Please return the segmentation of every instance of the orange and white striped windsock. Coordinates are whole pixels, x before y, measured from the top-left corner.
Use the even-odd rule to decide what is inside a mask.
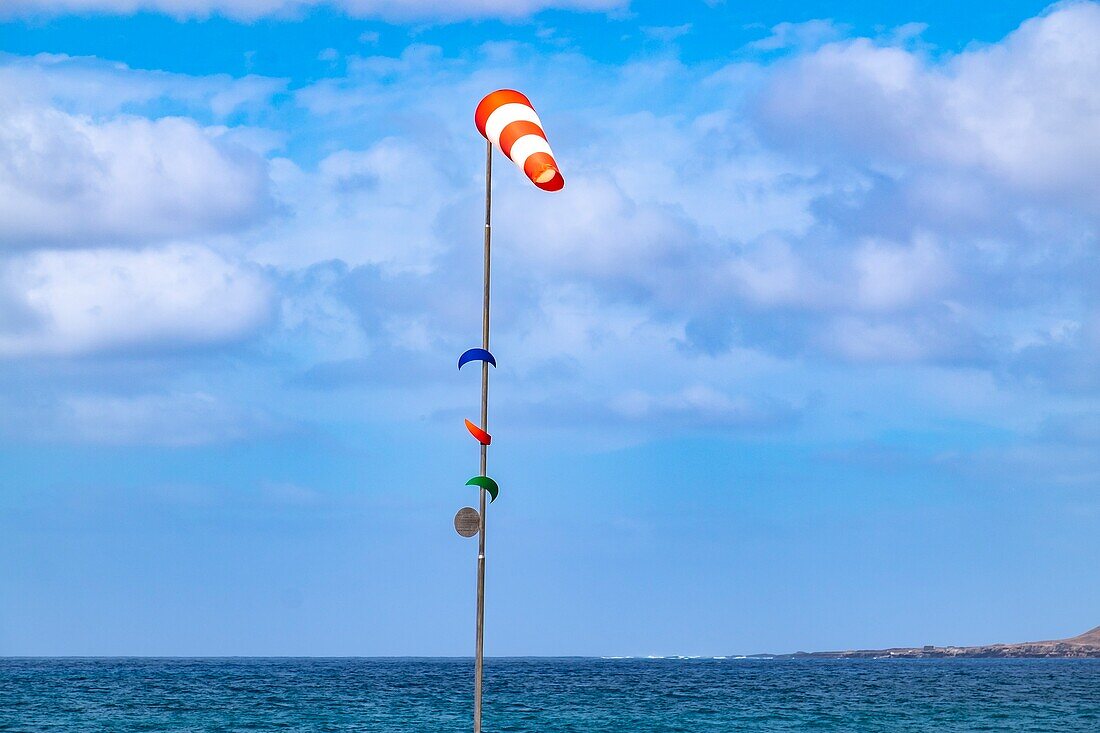
[[[538,188],[548,191],[557,191],[563,188],[564,182],[546,138],[541,121],[528,98],[518,91],[503,89],[491,93],[484,97],[476,108],[475,123],[481,134],[513,161]]]

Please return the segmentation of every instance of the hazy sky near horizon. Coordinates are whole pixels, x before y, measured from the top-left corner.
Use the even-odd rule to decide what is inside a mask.
[[[526,91],[541,114],[568,184],[559,196],[541,193],[497,159],[490,472],[502,488],[489,516],[487,654],[704,654],[1025,640],[1073,635],[1100,623],[1100,532],[1100,3],[916,3],[566,0],[7,0],[0,11],[0,537],[0,655],[464,655],[472,652],[475,544],[450,527],[456,509],[472,503],[478,453],[461,420],[478,414],[478,375],[454,369],[458,353],[480,341],[482,145],[471,116],[482,94],[505,85]]]

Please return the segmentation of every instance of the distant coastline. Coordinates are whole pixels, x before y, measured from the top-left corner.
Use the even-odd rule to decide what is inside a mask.
[[[779,659],[873,659],[888,658],[909,659],[932,658],[1100,658],[1100,626],[1080,635],[1066,639],[976,646],[945,646],[927,645],[919,647],[808,652],[798,652],[791,654],[769,654],[752,656]]]

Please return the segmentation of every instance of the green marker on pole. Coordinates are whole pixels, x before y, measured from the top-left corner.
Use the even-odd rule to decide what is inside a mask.
[[[491,497],[490,504],[497,498],[499,491],[499,486],[495,480],[483,475],[470,478],[466,483],[467,486],[478,486],[487,491]]]

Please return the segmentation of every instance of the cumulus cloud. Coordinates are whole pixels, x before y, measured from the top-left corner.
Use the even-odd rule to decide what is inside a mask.
[[[128,14],[144,11],[159,12],[182,18],[205,17],[216,14],[242,20],[254,20],[265,16],[290,17],[315,7],[333,7],[354,17],[377,17],[396,21],[419,20],[435,20],[450,21],[468,18],[522,18],[547,9],[586,11],[607,11],[626,6],[626,0],[6,0],[0,15],[56,15],[66,13],[105,13]]]
[[[251,255],[259,261],[285,267],[307,267],[322,260],[337,259],[353,264],[382,263],[395,270],[424,270],[438,253],[437,216],[465,189],[448,183],[456,174],[445,152],[402,138],[387,137],[362,150],[340,150],[324,157],[313,170],[304,169],[292,161],[281,157],[272,163],[272,176],[277,197],[293,205],[279,225],[279,237],[260,236]]]
[[[940,58],[903,47],[905,38],[839,40],[779,62],[745,109],[766,144],[818,168],[828,184],[809,205],[816,223],[797,238],[785,238],[790,250],[784,268],[772,268],[793,292],[825,294],[797,307],[817,314],[817,326],[805,329],[815,347],[853,362],[981,364],[1013,379],[1029,375],[1052,387],[1086,384],[1094,346],[1081,337],[1073,342],[1034,334],[1059,333],[1059,323],[1085,321],[1093,295],[1083,273],[1096,272],[1100,148],[1100,88],[1090,82],[1100,71],[1095,39],[1100,36],[1100,3],[1057,4],[997,42]],[[824,287],[812,287],[806,271],[815,273]],[[760,269],[740,265],[743,277]],[[1024,308],[1040,309],[1023,317]]]
[[[947,310],[942,313],[891,319],[851,316],[840,316],[827,323],[814,340],[828,352],[855,363],[945,363],[954,365],[979,363],[983,358],[981,337]]]
[[[0,243],[11,249],[41,246],[88,246],[107,243],[146,243],[153,240],[237,230],[256,222],[271,209],[265,162],[245,149],[222,142],[189,119],[117,117],[102,122],[48,108],[29,106],[0,107]]]
[[[298,384],[337,389],[384,385],[403,390],[402,410],[430,414],[449,398],[428,394],[477,320],[479,272],[482,143],[463,114],[487,88],[528,81],[570,183],[559,196],[539,193],[498,156],[495,213],[498,316],[493,331],[510,348],[524,394],[508,401],[578,410],[623,429],[658,420],[681,426],[782,425],[801,396],[766,383],[781,369],[805,369],[792,383],[806,385],[822,370],[974,369],[1048,379],[1060,354],[1077,353],[1075,384],[1086,384],[1094,339],[1047,336],[1051,323],[1085,323],[1096,238],[1089,202],[1063,193],[1093,155],[1087,120],[1063,135],[1076,111],[1092,112],[1091,90],[1066,79],[1094,59],[1066,23],[1088,26],[1096,5],[1068,5],[1028,23],[1001,43],[935,58],[906,46],[914,29],[878,39],[837,40],[837,28],[776,28],[774,44],[789,53],[779,62],[693,67],[666,56],[615,67],[570,52],[546,56],[520,44],[491,44],[462,58],[419,44],[396,56],[347,57],[347,72],[291,91],[310,132],[332,142],[313,160],[292,154],[305,134],[287,124],[285,150],[253,141],[248,147],[278,155],[266,165],[281,214],[268,220],[217,218],[204,224],[206,234],[256,225],[240,234],[203,242],[280,270],[282,344],[301,361]],[[7,353],[78,353],[125,348],[123,337],[93,323],[91,346],[68,346],[84,326],[44,338],[43,315],[17,287],[5,290]],[[260,158],[228,144],[259,133],[191,124],[187,134],[214,150],[204,167]],[[1039,162],[1006,145],[988,91],[995,88],[1023,118],[1013,122],[1053,158]],[[67,108],[52,113],[95,128],[124,123],[162,124],[112,112],[89,117]],[[251,332],[263,316],[225,319],[222,343]],[[382,377],[369,360],[377,353],[399,354],[409,369]],[[246,109],[278,86],[258,81],[225,109]],[[262,294],[264,279],[231,257],[215,256],[206,265],[258,277]],[[1051,89],[1036,89],[1038,47],[1057,49],[1045,63]],[[142,344],[164,343],[163,331],[134,318]],[[123,242],[123,234],[92,217],[102,242]],[[180,236],[169,229],[139,232],[131,242]],[[155,101],[155,79],[126,98]],[[217,115],[211,93],[187,93]],[[209,344],[187,332],[170,338],[182,344]],[[552,377],[563,372],[585,376],[566,387]],[[773,401],[734,396],[772,391]],[[38,343],[19,335],[38,323]],[[61,310],[66,323],[88,309]],[[70,90],[65,105],[89,104]],[[1054,161],[1068,174],[1036,168]],[[1080,147],[1080,161],[1059,150]],[[751,393],[738,381],[756,377]]]
[[[0,355],[8,357],[43,355],[66,356],[108,351],[160,349],[167,350],[232,342],[253,331],[270,317],[274,295],[264,275],[254,268],[233,263],[208,250],[190,245],[136,251],[105,249],[82,251],[42,251],[12,259],[4,265],[0,279],[0,297],[5,305],[5,318],[0,324]]]
[[[163,116],[163,109],[219,119],[231,114],[247,113],[266,109],[275,95],[285,91],[289,80],[251,75],[233,77],[227,74],[196,76],[159,70],[137,69],[122,63],[92,57],[45,53],[24,57],[0,53],[0,85],[6,90],[6,101],[17,100],[24,104],[55,107],[59,110],[94,116],[114,115],[123,110],[132,113],[147,112]]]
[[[682,331],[677,342],[688,351],[713,357],[743,346],[783,355],[876,364],[989,365],[1020,333],[1010,314],[1021,296],[1034,303],[1056,295],[1026,284],[1041,270],[1040,282],[1070,276],[1085,244],[1058,251],[1057,237],[1074,226],[1055,212],[1076,204],[1057,193],[1069,177],[1053,176],[1045,191],[1012,182],[999,148],[993,111],[961,106],[967,94],[993,87],[1022,107],[1035,137],[1058,138],[1064,126],[1025,113],[1036,104],[1058,108],[1055,99],[1092,99],[1075,76],[1096,59],[1089,46],[1064,28],[1090,22],[1098,6],[1061,5],[995,44],[937,60],[907,46],[918,26],[876,39],[834,40],[843,30],[829,24],[776,28],[774,43],[791,46],[793,56],[772,65],[701,71],[669,60],[642,60],[621,68],[602,66],[574,54],[535,58],[521,46],[493,47],[473,66],[426,45],[411,47],[400,56],[351,59],[347,79],[321,81],[297,93],[300,101],[327,123],[382,128],[402,109],[403,137],[335,155],[315,172],[301,171],[301,190],[360,192],[356,205],[308,207],[331,215],[328,238],[283,250],[302,257],[309,247],[408,271],[411,260],[427,282],[449,285],[464,231],[477,234],[476,208],[478,160],[465,119],[457,122],[447,111],[474,102],[488,72],[496,79],[539,78],[551,63],[561,84],[530,90],[545,113],[570,184],[554,198],[511,182],[507,168],[496,176],[504,188],[496,212],[497,233],[510,242],[497,256],[525,289],[522,308],[546,309],[545,293],[566,288],[609,315],[622,308]],[[1034,85],[1016,83],[1050,44],[1058,47],[1050,88],[1033,97]],[[370,212],[369,220],[384,223],[368,246],[354,239],[369,223],[354,216],[397,191],[385,211]],[[1096,118],[1085,114],[1066,147],[1082,147],[1085,162],[1097,137],[1085,134]],[[373,193],[384,151],[405,161],[386,170],[384,192]],[[415,200],[400,192],[430,180]],[[1088,242],[1094,227],[1086,223],[1074,239]],[[974,134],[990,152],[975,159]],[[1084,106],[1062,105],[1067,122]],[[744,89],[755,86],[761,90],[743,106]],[[977,67],[999,79],[977,81]],[[281,244],[268,240],[261,251],[274,252]],[[1077,176],[1091,168],[1077,161]]]
[[[952,273],[942,252],[929,237],[921,236],[911,246],[903,247],[875,241],[866,243],[857,250],[854,257],[854,266],[858,273],[857,296],[860,304],[871,310],[888,310],[901,308],[921,302],[932,302],[937,293],[950,285]]]
[[[0,83],[7,93],[0,105],[0,248],[6,250],[0,258],[0,356],[10,358],[129,352],[173,352],[230,343],[255,332],[273,310],[274,289],[261,269],[215,250],[233,249],[232,236],[267,219],[275,211],[264,154],[273,144],[263,129],[206,125],[177,113],[187,109],[209,121],[265,103],[286,81],[257,78],[197,77],[134,69],[96,59],[47,54],[24,58],[0,55]]]
[[[845,35],[846,28],[826,19],[815,19],[798,23],[785,22],[772,26],[770,35],[749,44],[748,48],[759,51],[774,51],[795,48],[800,49],[813,48],[826,42],[835,40]]]
[[[818,156],[828,149],[859,163],[937,168],[988,177],[1017,193],[1067,198],[1097,211],[1095,202],[1100,200],[1100,179],[1095,174],[1100,162],[1100,87],[1093,82],[1100,74],[1096,40],[1100,35],[1100,5],[1089,2],[1058,5],[1048,14],[1027,21],[999,43],[962,52],[943,63],[904,48],[882,46],[864,38],[830,44],[783,65],[759,97],[756,114],[770,141]]]

